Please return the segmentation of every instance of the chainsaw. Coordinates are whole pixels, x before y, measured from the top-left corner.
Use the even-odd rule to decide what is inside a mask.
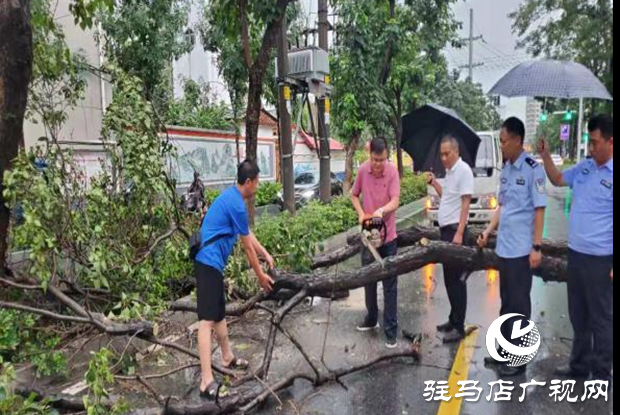
[[[381,264],[382,267],[385,267],[385,262],[377,250],[382,247],[385,242],[387,235],[387,227],[382,218],[374,218],[365,220],[362,224],[361,237],[362,244],[368,249],[376,261]]]

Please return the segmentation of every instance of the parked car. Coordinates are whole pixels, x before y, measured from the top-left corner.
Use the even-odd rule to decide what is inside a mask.
[[[318,200],[320,196],[319,191],[320,184],[319,181],[319,174],[314,172],[306,172],[297,176],[295,180],[295,198],[296,208],[300,208],[306,205],[313,200]],[[343,183],[333,172],[331,175],[331,179],[332,197],[343,196]],[[284,198],[283,191],[280,191],[278,195],[278,204],[281,210],[284,210]]]
[[[477,157],[476,166],[473,170],[474,174],[474,194],[472,197],[469,222],[473,224],[482,224],[489,223],[493,217],[499,206],[498,194],[500,185],[500,178],[503,161],[498,134],[491,132],[482,132],[478,134],[482,141],[480,145]],[[426,204],[428,219],[436,226],[438,226],[438,215],[440,199],[436,191],[433,187],[429,186],[428,191],[428,198]],[[440,184],[444,179],[439,178]]]

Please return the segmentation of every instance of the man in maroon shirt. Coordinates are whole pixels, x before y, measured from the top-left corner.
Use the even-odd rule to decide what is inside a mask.
[[[370,146],[370,160],[360,167],[352,192],[352,202],[359,216],[359,221],[362,225],[367,219],[380,218],[385,222],[387,229],[384,243],[378,250],[379,254],[384,258],[397,255],[397,247],[396,212],[400,205],[400,179],[397,168],[388,161],[388,148],[387,141],[383,138],[374,138]],[[384,317],[384,328],[387,339],[386,346],[391,349],[397,348],[398,318],[398,278],[394,277],[383,282],[385,304]],[[365,287],[367,315],[364,321],[357,329],[362,332],[366,332],[379,329],[377,295],[377,282]],[[362,253],[362,265],[366,266],[375,261],[368,249],[364,249]]]

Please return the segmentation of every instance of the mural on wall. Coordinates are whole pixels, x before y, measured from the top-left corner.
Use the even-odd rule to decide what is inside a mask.
[[[193,180],[194,171],[198,171],[204,184],[231,182],[235,180],[237,168],[236,143],[227,140],[217,141],[195,140],[191,139],[173,138],[172,142],[177,151],[177,159],[171,162],[172,174],[179,184],[190,184]],[[258,162],[262,178],[268,180],[275,178],[275,149],[273,144],[265,144],[259,143],[257,152]],[[241,144],[240,160],[245,159],[245,145]]]

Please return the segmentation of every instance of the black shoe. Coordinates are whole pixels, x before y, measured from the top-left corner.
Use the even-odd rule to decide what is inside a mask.
[[[510,367],[506,365],[505,365],[501,367],[499,371],[499,375],[503,378],[507,378],[520,376],[526,373],[527,366],[515,367]]]
[[[437,326],[437,331],[443,333],[447,333],[453,330],[454,328],[451,322],[447,322],[447,323]]]
[[[565,378],[575,379],[576,378],[583,379],[587,379],[589,376],[589,374],[583,372],[579,372],[572,369],[573,368],[569,365],[558,368],[554,371],[554,375]]]
[[[461,341],[465,338],[465,334],[464,331],[457,330],[453,328],[450,332],[446,333],[443,339],[443,343],[446,344],[456,343]]]
[[[504,363],[498,361],[492,357],[490,356],[484,358],[484,365],[487,366],[498,366],[504,364]],[[497,351],[500,356],[501,356],[502,352],[499,350]]]
[[[380,328],[380,324],[377,322],[373,323],[371,322],[367,319],[365,319],[363,323],[357,327],[357,331],[360,332],[368,332],[372,331],[377,330]]]
[[[503,363],[498,361],[492,357],[485,357],[484,362],[485,365],[488,366],[498,366],[503,364]]]

